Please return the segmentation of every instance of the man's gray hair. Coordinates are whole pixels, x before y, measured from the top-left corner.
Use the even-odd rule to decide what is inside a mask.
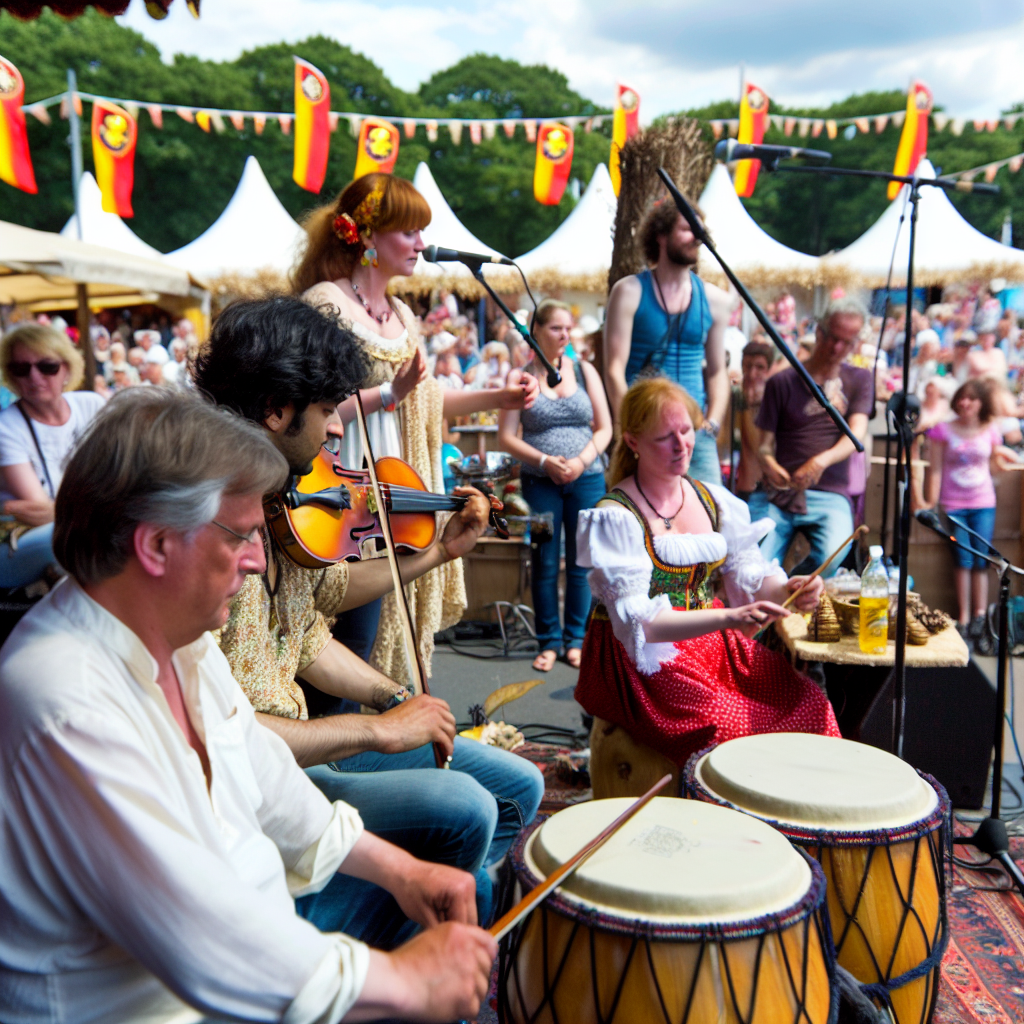
[[[267,494],[283,484],[288,474],[287,463],[261,428],[193,393],[161,387],[132,388],[117,394],[94,420],[70,457],[56,500],[53,550],[60,564],[82,584],[96,583],[122,572],[132,553],[136,526],[150,522],[188,535],[214,520],[224,495]]]
[[[868,311],[861,301],[851,296],[844,296],[831,300],[818,321],[818,326],[823,332],[827,333],[835,316],[856,316],[860,318],[863,325],[868,319]]]

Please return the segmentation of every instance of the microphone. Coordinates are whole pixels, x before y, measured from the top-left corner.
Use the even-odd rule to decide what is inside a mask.
[[[515,265],[512,260],[502,256],[491,256],[464,252],[458,250],[440,247],[435,245],[429,245],[422,253],[423,258],[430,263],[449,262],[462,262],[472,267],[490,263],[511,266]]]
[[[950,537],[949,532],[944,528],[941,520],[937,512],[933,509],[919,509],[914,514],[916,519],[925,526],[947,537]]]
[[[831,160],[832,154],[824,151],[796,147],[739,143],[733,138],[718,142],[715,148],[715,157],[725,163],[743,159],[759,159],[770,165],[777,163],[780,159],[801,158],[818,160],[826,162]]]

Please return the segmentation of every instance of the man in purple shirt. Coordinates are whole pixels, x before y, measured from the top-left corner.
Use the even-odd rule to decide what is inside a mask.
[[[758,455],[764,474],[765,490],[751,496],[751,518],[770,517],[777,526],[761,543],[765,557],[783,559],[795,533],[803,532],[812,547],[809,556],[794,572],[812,571],[853,531],[852,508],[847,494],[849,456],[855,451],[852,442],[839,431],[792,367],[769,378],[756,423],[762,434]],[[815,346],[805,363],[806,369],[849,424],[856,437],[864,439],[873,400],[871,371],[843,363],[855,346],[867,313],[857,300],[844,298],[832,301],[818,323]],[[846,550],[830,563],[823,576],[832,575],[841,563]]]

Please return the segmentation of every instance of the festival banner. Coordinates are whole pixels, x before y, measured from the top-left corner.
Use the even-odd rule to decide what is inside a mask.
[[[28,143],[25,117],[20,108],[24,97],[24,82],[18,68],[0,56],[0,180],[26,192],[36,194],[37,188]]]
[[[295,121],[293,179],[302,189],[318,194],[323,186],[328,160],[330,132],[329,116],[330,106],[330,91],[328,82],[322,73],[312,65],[298,57],[294,57],[295,67],[294,89]]]
[[[615,195],[618,196],[621,185],[621,178],[619,166],[619,152],[629,138],[635,135],[639,127],[638,119],[639,115],[640,97],[635,89],[620,83],[617,86],[613,113],[612,136],[609,164],[609,170]]]
[[[931,91],[923,82],[913,81],[909,92],[906,114],[893,170],[894,175],[912,175],[927,149],[929,117],[932,109],[933,99]],[[887,197],[891,200],[898,196],[901,186],[900,182],[889,182]]]
[[[398,155],[400,140],[398,129],[386,120],[370,117],[363,120],[357,145],[357,157],[354,178],[358,178],[373,172],[392,173]]]
[[[740,104],[740,114],[737,141],[743,144],[761,144],[768,121],[769,101],[767,96],[758,86],[747,82]],[[761,163],[759,160],[741,160],[737,162],[734,178],[734,185],[737,196],[748,197],[753,195]]]
[[[537,147],[534,180],[534,194],[537,201],[544,205],[557,205],[560,201],[567,185],[572,162],[574,143],[573,131],[565,125],[556,123],[547,123],[539,127],[537,134]]]
[[[95,176],[101,192],[103,210],[127,218],[134,216],[131,201],[134,179],[134,159],[137,136],[136,122],[127,111],[110,101],[97,99],[93,101],[92,122],[92,139]]]

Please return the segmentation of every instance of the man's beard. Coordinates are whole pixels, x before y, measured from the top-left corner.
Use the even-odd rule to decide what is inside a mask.
[[[666,248],[666,256],[670,262],[680,266],[693,266],[697,264],[698,260],[699,246],[694,246],[690,248],[676,247],[670,244]]]

